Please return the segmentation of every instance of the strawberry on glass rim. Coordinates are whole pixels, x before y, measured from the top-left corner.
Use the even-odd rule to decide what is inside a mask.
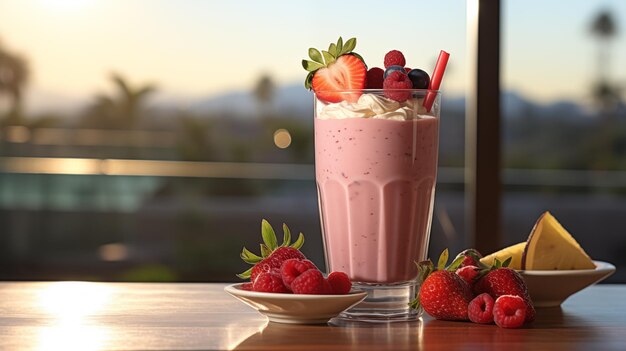
[[[356,102],[361,94],[360,93],[348,94],[343,94],[340,92],[348,90],[360,90],[366,88],[367,74],[367,67],[362,57],[353,51],[356,46],[356,38],[352,38],[343,43],[343,39],[340,36],[337,43],[331,43],[328,49],[320,51],[314,48],[309,48],[308,54],[311,60],[302,60],[302,64],[305,70],[309,72],[305,80],[305,87],[314,91],[319,99],[331,103],[340,102],[344,100],[351,102]]]

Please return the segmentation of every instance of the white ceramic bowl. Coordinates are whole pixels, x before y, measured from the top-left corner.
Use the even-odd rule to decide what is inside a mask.
[[[609,263],[600,261],[594,261],[597,269],[581,270],[521,270],[519,272],[525,280],[532,300],[535,307],[553,307],[561,305],[568,297],[577,292],[610,276],[615,270],[615,266]]]
[[[226,292],[247,304],[269,318],[272,322],[296,324],[314,324],[327,323],[330,319],[335,317],[345,310],[355,305],[360,302],[367,296],[367,292],[353,292],[343,295],[324,295],[290,294],[255,292],[240,289],[242,283],[229,285],[224,288]]]

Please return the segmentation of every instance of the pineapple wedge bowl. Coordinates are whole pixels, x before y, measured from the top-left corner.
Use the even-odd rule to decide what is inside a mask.
[[[528,237],[527,241],[507,247],[484,257],[480,260],[483,264],[492,265],[496,258],[501,262],[511,257],[511,263],[509,267],[518,270],[525,280],[534,303],[536,307],[549,307],[558,306],[571,295],[590,285],[598,282],[609,276],[615,271],[615,267],[609,263],[592,260],[574,238],[556,219],[550,212],[545,212],[540,216]]]

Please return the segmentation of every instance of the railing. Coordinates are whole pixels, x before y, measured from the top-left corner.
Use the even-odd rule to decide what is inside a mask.
[[[0,157],[0,172],[12,174],[46,174],[133,176],[211,178],[259,179],[288,180],[314,180],[314,166],[310,164],[276,163],[193,162],[183,161],[110,159],[80,158],[16,157]],[[522,186],[597,187],[626,188],[626,171],[557,170],[543,169],[503,169],[503,185]],[[442,184],[464,184],[464,169],[456,167],[439,167],[438,182]]]

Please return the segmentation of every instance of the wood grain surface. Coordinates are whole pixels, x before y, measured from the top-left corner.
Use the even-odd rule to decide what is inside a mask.
[[[0,350],[221,350],[225,349],[248,350],[542,350],[626,350],[626,285],[600,285],[589,288],[571,297],[561,308],[539,309],[536,322],[522,329],[501,329],[493,325],[479,325],[470,323],[438,321],[427,317],[422,321],[410,323],[373,324],[361,323],[337,323],[333,325],[303,326],[268,323],[265,317],[223,292],[224,284],[142,284],[120,283],[44,282],[0,282]]]

